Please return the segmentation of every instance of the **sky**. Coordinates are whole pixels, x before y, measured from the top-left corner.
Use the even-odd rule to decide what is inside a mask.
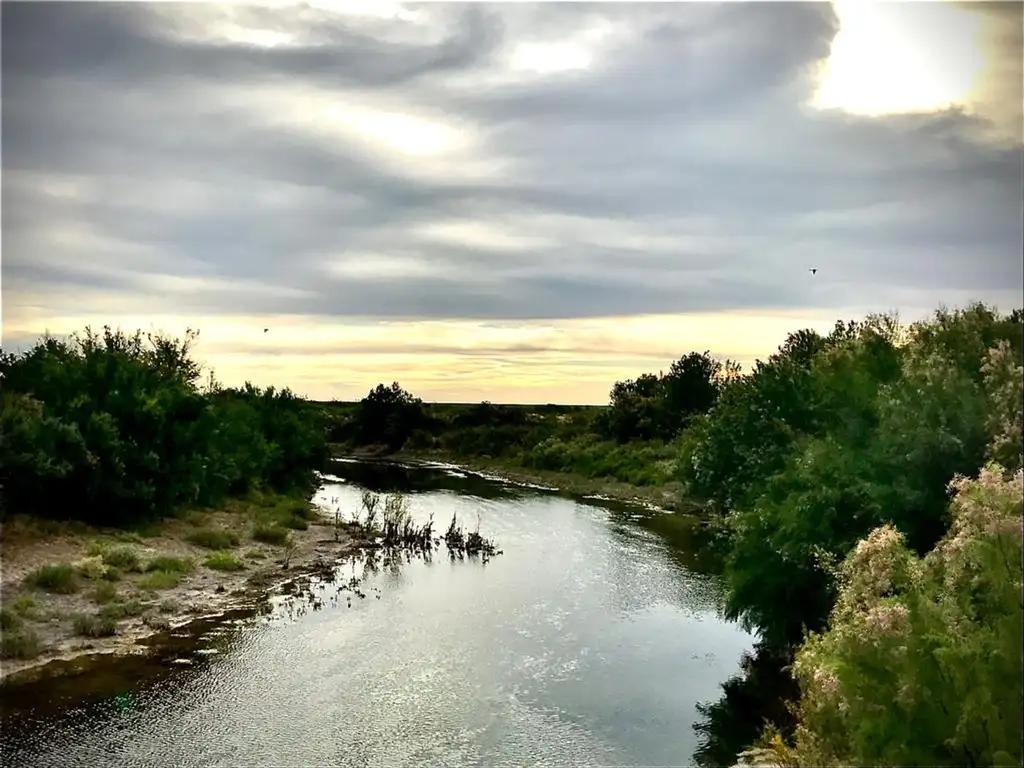
[[[404,4],[371,1],[249,5],[2,3],[2,304],[4,350],[22,349],[44,332],[60,335],[91,325],[181,333],[187,326],[201,330],[196,353],[224,384],[276,384],[318,399],[358,399],[377,383],[395,380],[426,401],[603,403],[614,381],[661,369],[694,349],[749,365],[773,352],[789,332],[894,309],[910,322],[938,308],[981,300],[1007,311],[1023,304],[1022,7],[1021,3],[670,3]]]

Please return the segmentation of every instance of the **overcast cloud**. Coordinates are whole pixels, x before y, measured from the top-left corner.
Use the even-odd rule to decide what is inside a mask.
[[[987,102],[970,114],[947,112],[866,117],[807,107],[840,23],[830,4],[424,4],[374,16],[345,14],[324,7],[277,9],[187,4],[2,3],[4,316],[12,331],[60,314],[102,318],[119,295],[159,313],[237,316],[298,315],[352,322],[374,318],[531,320],[678,313],[804,310],[833,314],[887,307],[916,311],[973,297],[1011,307],[1022,302],[1021,4],[985,7]],[[945,34],[929,4],[915,4],[917,35]]]

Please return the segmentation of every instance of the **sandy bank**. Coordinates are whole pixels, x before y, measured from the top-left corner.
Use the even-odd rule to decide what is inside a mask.
[[[305,501],[280,497],[264,497],[231,502],[224,510],[197,512],[163,521],[142,533],[95,529],[79,524],[54,523],[15,516],[0,527],[0,598],[3,608],[4,659],[0,660],[0,679],[57,660],[68,660],[85,654],[146,652],[139,640],[198,618],[250,605],[263,598],[271,587],[340,560],[367,545],[358,528],[347,524],[339,528]],[[280,513],[281,506],[308,506],[306,529],[288,529],[288,543],[274,544],[253,540],[253,532]],[[194,543],[199,532],[224,531],[237,543],[215,549]],[[47,565],[74,572],[70,580],[39,586],[38,573]],[[104,563],[134,558],[136,566],[113,568]],[[154,563],[169,568],[147,570]]]

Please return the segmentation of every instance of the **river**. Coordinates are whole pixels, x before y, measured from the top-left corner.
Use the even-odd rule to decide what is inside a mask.
[[[753,646],[753,637],[719,616],[720,586],[692,545],[694,526],[682,518],[599,502],[585,503],[444,468],[412,468],[376,463],[338,462],[316,499],[349,514],[357,508],[362,490],[406,492],[415,519],[433,518],[442,531],[453,513],[494,540],[503,553],[488,561],[450,561],[443,550],[429,562],[415,558],[365,575],[360,597],[325,581],[298,595],[276,599],[255,616],[209,624],[151,655],[93,661],[83,676],[30,683],[4,690],[4,765],[26,766],[540,766],[688,766],[697,748],[697,703],[718,700],[722,681],[738,672],[741,655]],[[341,582],[360,572],[354,561],[338,567]]]

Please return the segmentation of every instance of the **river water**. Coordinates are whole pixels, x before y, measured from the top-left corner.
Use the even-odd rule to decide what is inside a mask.
[[[442,531],[452,514],[494,540],[503,553],[487,562],[449,560],[443,549],[428,562],[416,558],[365,575],[360,597],[326,582],[312,588],[313,598],[279,600],[256,616],[210,625],[206,633],[150,656],[101,661],[80,677],[38,682],[4,690],[4,764],[23,766],[571,766],[689,766],[697,746],[697,703],[716,700],[754,638],[719,616],[720,585],[706,570],[692,542],[694,526],[684,518],[606,504],[579,502],[538,490],[507,485],[449,469],[339,462],[316,498],[348,515],[357,508],[362,490],[405,492],[417,521],[431,516]],[[359,574],[358,562],[338,566],[340,581]]]

